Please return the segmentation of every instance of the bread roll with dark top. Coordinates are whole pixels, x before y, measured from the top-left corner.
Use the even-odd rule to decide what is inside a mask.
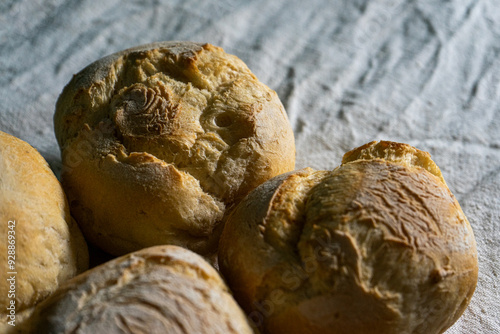
[[[389,142],[372,142],[345,154],[342,165],[332,171],[316,171],[308,168],[276,177],[259,186],[240,203],[228,219],[220,242],[219,265],[236,297],[254,322],[267,333],[442,333],[458,319],[468,305],[475,288],[478,274],[476,245],[472,229],[459,204],[446,185],[439,169],[427,153],[405,144]]]
[[[19,325],[31,311],[33,307],[56,290],[59,285],[88,268],[88,253],[87,246],[80,230],[70,214],[66,197],[60,184],[43,157],[34,148],[24,141],[6,133],[0,131],[0,273],[0,332],[15,332],[16,327],[11,324]],[[10,324],[6,323],[15,320]]]
[[[285,111],[276,93],[260,82],[241,60],[212,45],[187,42],[163,42],[141,46],[120,52],[97,61],[78,73],[65,88],[58,100],[54,120],[56,135],[61,149],[63,162],[62,181],[69,198],[72,212],[87,238],[110,254],[118,255],[149,246],[168,243],[183,246],[204,255],[215,252],[222,227],[221,222],[227,208],[235,204],[251,190],[269,178],[294,169],[295,151],[293,134]]]
[[[49,298],[37,307],[33,315],[26,324],[24,330],[31,333],[86,334],[104,333],[109,334],[170,333],[189,334],[194,333],[219,334],[253,334],[244,314],[232,297],[216,270],[198,255],[186,249],[176,246],[156,246],[135,252],[113,260],[90,270],[66,283]]]

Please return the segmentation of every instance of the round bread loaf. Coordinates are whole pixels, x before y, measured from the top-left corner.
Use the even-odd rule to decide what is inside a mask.
[[[389,142],[373,142],[345,154],[342,165],[333,171],[300,170],[273,178],[257,188],[242,201],[228,218],[220,241],[219,265],[237,299],[254,323],[270,333],[442,333],[458,319],[467,306],[475,289],[478,273],[476,244],[471,227],[455,198],[446,186],[440,171],[428,154],[405,144]]]
[[[122,333],[205,333],[238,334],[253,333],[244,314],[232,297],[216,270],[198,255],[186,249],[176,246],[154,246],[110,261],[86,272],[67,282],[50,297],[38,306],[30,319],[26,322],[28,331],[39,333],[73,333],[86,334],[105,333],[109,334]]]
[[[87,246],[77,225],[71,217],[65,195],[60,184],[41,155],[26,142],[0,131],[0,239],[0,262],[2,268],[0,272],[0,323],[12,322],[5,327],[13,329],[13,325],[19,324],[32,307],[51,294],[62,283],[88,267],[88,259]]]
[[[177,244],[205,255],[215,252],[222,229],[221,221],[226,210],[259,184],[274,176],[294,169],[295,153],[293,133],[285,111],[276,93],[258,81],[242,61],[212,45],[187,42],[162,42],[137,47],[100,59],[77,74],[65,88],[58,100],[54,119],[56,135],[62,152],[62,183],[68,195],[72,213],[88,239],[109,253],[119,255],[145,247],[160,244]]]

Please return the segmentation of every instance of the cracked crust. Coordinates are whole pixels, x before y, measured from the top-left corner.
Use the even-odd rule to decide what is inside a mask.
[[[65,88],[58,100],[54,120],[56,134],[62,153],[63,166],[62,181],[69,198],[72,212],[87,238],[109,253],[119,255],[148,246],[170,243],[180,245],[205,255],[215,252],[222,227],[221,222],[226,210],[259,184],[276,175],[293,170],[295,158],[293,134],[283,107],[275,92],[259,82],[242,61],[213,45],[185,42],[162,42],[130,49],[101,59],[77,74]]]
[[[88,268],[88,255],[87,246],[77,225],[71,217],[66,197],[58,181],[41,155],[26,142],[0,131],[0,233],[2,240],[0,244],[0,259],[2,266],[0,288],[1,322],[5,322],[9,313],[7,309],[11,300],[9,290],[9,272],[15,272],[15,305],[18,324],[29,312],[31,308],[56,290],[59,285]],[[15,254],[8,254],[8,235],[14,236]],[[13,269],[7,267],[9,259],[15,262]],[[10,230],[8,221],[15,221],[15,226]]]
[[[177,246],[155,246],[135,252],[113,260],[80,275],[65,284],[37,308],[26,326],[27,332],[48,333],[180,333],[253,333],[242,311],[232,297],[216,270],[195,253]]]
[[[478,274],[476,245],[472,230],[457,201],[447,187],[438,168],[427,153],[404,144],[385,142],[373,142],[345,154],[342,166],[332,171],[317,171],[307,169],[279,176],[261,185],[239,204],[227,221],[220,243],[219,265],[236,297],[254,322],[270,333],[441,333],[454,323],[466,308],[475,289]]]

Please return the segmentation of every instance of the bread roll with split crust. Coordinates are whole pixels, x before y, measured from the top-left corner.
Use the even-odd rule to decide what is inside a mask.
[[[253,333],[244,314],[232,297],[216,270],[198,255],[186,249],[176,246],[156,246],[132,253],[108,262],[72,279],[38,307],[27,324],[27,330],[42,334],[47,333],[69,334],[73,333],[86,334],[105,333],[109,334],[128,333],[132,334],[145,333],[167,333],[248,334]]]
[[[129,49],[98,60],[77,74],[65,88],[58,100],[54,120],[56,135],[61,149],[63,162],[62,181],[69,198],[72,212],[87,238],[109,253],[117,255],[158,244],[174,244],[186,247],[204,255],[215,252],[222,227],[221,222],[226,210],[259,184],[272,177],[294,169],[295,151],[293,134],[285,111],[276,93],[260,82],[241,60],[212,45],[187,42],[162,42]]]
[[[254,323],[270,333],[442,333],[456,321],[467,307],[476,286],[478,271],[476,245],[472,229],[459,204],[446,185],[439,169],[427,153],[405,144],[390,142],[372,142],[345,154],[342,165],[333,171],[300,170],[273,178],[257,188],[242,201],[228,219],[220,242],[219,265],[235,295]]]
[[[53,293],[59,285],[86,269],[88,265],[88,257],[87,246],[77,225],[71,217],[67,200],[60,184],[42,156],[29,144],[15,137],[0,131],[0,235],[2,239],[0,243],[0,261],[2,268],[0,276],[0,329],[2,333],[17,329],[6,322],[14,320],[13,324],[19,325],[31,311],[32,307]],[[7,309],[11,304],[14,300],[15,318],[10,318],[11,310]]]

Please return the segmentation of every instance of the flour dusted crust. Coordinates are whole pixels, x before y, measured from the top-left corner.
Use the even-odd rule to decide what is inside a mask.
[[[476,245],[472,230],[457,201],[445,184],[440,171],[428,154],[405,144],[389,142],[372,142],[345,154],[342,165],[333,171],[318,171],[306,169],[278,176],[261,185],[239,204],[227,221],[220,243],[219,265],[235,295],[255,324],[261,326],[268,333],[442,333],[458,319],[467,306],[475,289],[478,274]]]
[[[0,260],[2,268],[0,273],[0,329],[4,324],[6,329],[15,329],[6,324],[11,299],[15,301],[16,324],[19,324],[29,313],[32,307],[55,291],[59,285],[87,268],[88,264],[87,246],[77,225],[71,217],[65,195],[58,181],[41,155],[27,143],[4,132],[0,132],[0,235],[2,239],[0,243]],[[10,285],[7,279],[15,275],[15,297],[10,298]],[[9,259],[8,248],[10,244],[15,245],[15,253]],[[13,268],[8,268],[8,260],[14,260]],[[13,243],[8,243],[8,235],[14,236]]]
[[[63,91],[57,103],[54,119],[56,135],[62,152],[63,165],[62,180],[70,201],[72,212],[87,238],[111,254],[118,255],[148,246],[169,243],[183,246],[203,254],[214,253],[222,227],[221,221],[226,210],[259,184],[276,175],[293,170],[295,159],[294,138],[285,111],[276,93],[258,81],[242,61],[212,45],[187,42],[161,42],[130,49],[104,58],[90,65],[75,76]]]
[[[28,324],[30,330],[36,329],[36,333],[109,333],[175,333],[240,334],[253,333],[242,311],[232,297],[216,270],[198,255],[186,249],[176,246],[155,246],[135,252],[113,260],[80,275],[68,282],[36,309]]]

